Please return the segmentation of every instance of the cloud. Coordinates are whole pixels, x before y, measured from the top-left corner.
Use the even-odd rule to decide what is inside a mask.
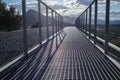
[[[63,5],[59,4],[54,4],[56,5],[50,5],[51,8],[58,9],[69,9],[69,8]]]
[[[110,17],[115,17],[120,19],[120,10],[118,11],[111,11],[110,13]]]
[[[86,4],[86,0],[85,1],[81,0],[58,0],[60,1],[54,0],[46,0],[42,1],[44,2],[49,6],[57,11],[58,13],[63,14],[64,12],[64,15],[69,15],[67,16],[72,15],[76,14],[76,15],[81,13],[85,8],[86,10],[87,5]],[[32,9],[37,10],[38,8],[37,9],[38,6],[37,1],[33,1],[29,2],[27,0],[26,4],[27,10]],[[22,6],[21,2],[20,1],[17,3],[13,5],[19,10],[21,10]]]
[[[56,0],[44,0],[43,2],[47,4],[48,5],[52,5],[59,4]]]
[[[120,20],[120,10],[110,10],[110,20]],[[99,11],[98,14],[98,19],[103,20],[105,20],[105,14],[106,16],[105,11]]]
[[[116,11],[117,10],[111,10],[110,13],[112,14],[116,14],[114,15],[119,14],[120,14],[120,10]]]
[[[110,5],[115,5],[120,4],[120,0],[111,0],[110,3]],[[102,1],[98,1],[98,5],[99,4],[98,6],[104,6],[106,5],[106,0],[100,0]]]
[[[115,1],[117,0],[113,1],[110,1],[110,5],[115,5],[120,4],[120,1]]]
[[[43,2],[45,3],[50,7],[58,12],[58,13],[62,15],[66,18],[69,18],[64,16],[74,17],[75,20],[75,16],[77,18],[87,7],[92,1],[93,0],[44,0]],[[26,2],[27,10],[32,9],[37,10],[38,8],[38,6],[37,1],[34,1],[30,2]],[[15,8],[16,6],[19,11],[20,9],[22,13],[21,7],[22,8],[21,2],[16,3],[18,4],[14,4]],[[42,13],[46,14],[45,13],[45,6],[42,5],[41,9],[42,7]]]
[[[89,5],[93,0],[77,0],[77,3],[85,5]]]

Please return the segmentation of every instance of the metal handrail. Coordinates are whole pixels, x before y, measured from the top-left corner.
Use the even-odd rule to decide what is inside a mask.
[[[39,29],[39,34],[40,32],[39,36],[39,38],[40,36],[39,41],[40,46],[42,42],[41,36],[42,38],[41,34],[42,36],[41,29],[41,11],[40,7],[41,9],[41,4],[43,4],[46,8],[46,20],[47,34],[47,39],[49,42],[49,33],[48,20],[48,9],[51,10],[52,18],[52,28],[54,28],[53,21],[54,18],[53,18],[55,15],[55,20],[58,21],[56,23],[58,24],[55,25],[56,29],[56,34],[59,30],[60,31],[61,28],[63,29],[63,25],[59,26],[60,23],[63,23],[63,17],[61,15],[51,8],[46,4],[40,0],[37,1],[38,5],[38,13],[39,21],[38,19]],[[22,6],[23,20],[23,29],[24,35],[23,33],[24,41],[24,55],[27,56],[28,52],[27,47],[28,49],[27,42],[27,33],[26,20],[26,0],[22,0]],[[52,29],[52,33],[54,33],[53,30],[55,29]],[[55,14],[54,16],[53,14],[54,12]],[[60,28],[59,28],[57,27],[62,27]],[[53,34],[52,34],[53,36],[55,35]]]
[[[56,42],[57,40],[58,34],[62,32],[63,32],[64,25],[63,24],[63,16],[62,16],[54,10],[51,8],[46,4],[40,0],[37,0],[38,8],[38,13],[37,17],[38,15],[38,20],[39,34],[38,33],[39,37],[38,35],[39,39],[38,37],[39,41],[39,44],[38,44],[33,48],[30,50],[28,50],[28,42],[27,44],[28,40],[27,42],[28,38],[27,32],[27,28],[26,21],[27,23],[26,15],[27,11],[26,13],[26,0],[21,0],[22,2],[22,20],[23,18],[22,22],[23,26],[22,24],[23,28],[23,54],[19,56],[19,57],[14,60],[10,62],[6,65],[1,68],[0,71],[1,72],[7,69],[12,65],[19,61],[21,61],[26,58],[30,55],[32,55],[29,53],[32,53],[41,48],[42,46],[43,45],[49,41],[50,40],[54,38],[55,36],[56,38]],[[48,25],[46,26],[48,30],[47,31],[47,40],[43,41],[42,41],[41,37],[42,39],[41,26],[42,21],[41,16],[41,4],[43,4],[46,8],[46,15],[47,13],[46,19],[46,21],[47,19],[46,24],[48,24],[48,9],[51,10],[51,14],[52,16],[51,15],[52,19],[51,17],[52,21],[52,36],[49,35],[49,29]],[[56,30],[54,29],[56,26]],[[54,18],[55,16],[55,20]],[[59,16],[59,20],[58,18]],[[58,47],[57,45],[56,47]],[[55,31],[57,32],[54,32]]]
[[[97,20],[98,6],[98,0],[93,0],[95,1],[92,1],[90,5],[85,9],[86,10],[82,12],[78,17],[75,22],[77,28],[81,30],[81,31],[87,35],[85,36],[89,36],[89,39],[91,39],[91,35],[94,39],[93,38],[94,42],[94,46],[95,44],[96,46],[97,40],[103,43],[104,43],[104,48],[105,54],[109,54],[109,48],[110,48],[120,53],[120,48],[116,46],[108,41],[109,39],[109,20],[110,14],[109,16],[110,8],[110,0],[106,0],[106,9],[105,24],[105,40],[102,39],[97,36]],[[95,26],[94,31],[93,35],[91,32],[91,15],[92,11],[91,8],[93,4],[95,4],[94,11],[95,9],[94,14],[95,12],[94,19],[94,28]],[[89,30],[86,29],[86,27],[89,27]],[[88,11],[89,13],[89,20],[88,17]],[[89,21],[89,26],[87,22]],[[120,57],[119,55],[118,58]]]

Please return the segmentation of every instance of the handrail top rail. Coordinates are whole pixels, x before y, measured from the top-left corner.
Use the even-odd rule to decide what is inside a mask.
[[[85,10],[86,12],[89,8],[90,7],[92,6],[92,3],[93,5],[96,0],[95,0],[93,1],[92,1],[88,7],[80,14],[81,15],[77,17],[79,17],[83,14],[85,13]]]
[[[41,0],[37,0],[39,1],[48,8],[54,12],[61,16],[60,14],[51,8],[46,4],[42,1]]]

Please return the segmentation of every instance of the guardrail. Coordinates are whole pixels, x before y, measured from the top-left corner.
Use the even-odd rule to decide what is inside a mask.
[[[39,37],[38,35],[39,41],[39,43],[30,49],[27,48],[29,48],[28,45],[28,32],[27,27],[28,29],[27,22],[27,11],[26,7],[27,9],[26,3],[27,5],[26,1],[28,0],[21,0],[22,2],[22,26],[23,26],[22,30],[23,28],[22,32],[23,30],[22,36],[23,34],[23,43],[22,41],[23,45],[22,43],[23,49],[23,53],[22,53],[16,57],[11,61],[7,62],[5,65],[0,68],[0,73],[4,71],[5,69],[5,71],[11,68],[11,65],[18,63],[22,61],[27,58],[27,57],[31,55],[30,53],[32,53],[39,49],[45,44],[52,39],[56,37],[56,45],[58,42],[57,36],[58,37],[59,37],[58,34],[62,32],[63,32],[64,25],[62,24],[64,24],[63,21],[63,17],[58,13],[43,2],[41,0],[37,0],[37,6],[38,4],[37,9],[38,9],[37,12],[38,10],[37,14],[38,12],[37,18],[38,16],[38,28],[36,29],[39,29],[39,35],[38,33]],[[46,35],[47,37],[45,41],[42,40],[42,26],[41,24],[43,24],[42,21],[42,14],[41,5],[44,5],[45,9],[46,16],[45,17],[45,26],[43,26],[47,28],[45,28],[46,30],[47,35],[46,33]],[[52,34],[51,36],[50,34],[50,30],[51,28],[49,29],[49,23],[48,19],[52,20],[51,21],[51,23],[50,28],[51,26],[52,28],[51,32]],[[57,48],[59,46],[56,46],[56,47]],[[51,14],[51,16],[48,15]]]
[[[81,30],[82,32],[86,34],[86,36],[88,36],[90,40],[92,38],[94,40],[94,44],[95,46],[98,42],[99,44],[101,43],[103,47],[105,54],[109,54],[108,55],[112,53],[113,53],[112,55],[115,53],[119,54],[119,55],[118,55],[114,58],[118,58],[116,59],[120,60],[120,53],[120,48],[113,44],[109,42],[109,23],[110,13],[109,15],[110,9],[110,0],[106,0],[105,4],[106,8],[105,13],[105,40],[104,40],[97,36],[97,26],[98,12],[98,1],[100,0],[94,0],[82,14],[76,19],[75,23],[77,28]],[[93,34],[91,33],[92,29],[91,30],[92,22],[91,24],[92,16],[92,11],[93,13],[92,9],[92,5],[94,5],[94,22],[93,27],[94,25],[94,30]]]
[[[42,45],[42,41],[41,36],[42,38],[41,27],[41,19],[42,21],[41,16],[41,4],[45,6],[46,8],[46,20],[47,34],[47,41],[49,41],[49,35],[50,37],[49,33],[48,18],[48,12],[49,14],[48,9],[51,11],[52,16],[51,20],[52,19],[52,35],[54,38],[54,30],[56,33],[57,34],[57,32],[58,32],[63,29],[63,17],[58,13],[43,2],[41,0],[37,0],[38,2],[37,1],[38,5],[38,15],[39,21],[38,19],[39,31],[39,41],[40,47]],[[26,57],[28,53],[27,38],[27,33],[26,18],[26,0],[22,0],[22,6],[23,20],[23,32],[24,46],[24,54]],[[53,17],[55,17],[55,21],[53,18]],[[56,39],[56,43],[57,42],[57,38]],[[56,27],[55,29],[53,28]],[[55,27],[54,25],[55,23]],[[56,37],[57,37],[57,36],[56,34]]]

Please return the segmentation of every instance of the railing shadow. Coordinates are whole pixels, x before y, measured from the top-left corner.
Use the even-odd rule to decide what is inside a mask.
[[[56,52],[60,46],[66,35],[60,34],[58,34],[58,38],[56,38],[60,40],[61,41],[57,42],[57,44],[56,48],[52,55],[50,55],[52,50],[52,46],[54,45],[51,45],[51,47],[49,51],[50,52],[48,57],[46,61],[44,67],[43,65],[42,69],[35,78],[35,80],[41,79],[39,80],[41,80],[42,76],[44,75],[45,71],[47,68],[53,57]],[[53,40],[52,43],[54,42]],[[61,36],[60,37],[60,35],[61,35]]]
[[[37,79],[41,79],[43,75],[51,60],[61,44],[65,37],[66,36],[62,33],[60,33],[56,36],[58,37],[57,39],[60,41],[58,42],[57,43],[57,47],[56,44],[55,40],[56,41],[56,37],[50,41],[45,44],[41,49],[32,55],[25,61],[19,65],[14,68],[14,69],[9,72],[9,76],[8,74],[3,80],[14,79],[20,79],[20,80],[24,79],[31,80],[34,76],[36,80]]]

